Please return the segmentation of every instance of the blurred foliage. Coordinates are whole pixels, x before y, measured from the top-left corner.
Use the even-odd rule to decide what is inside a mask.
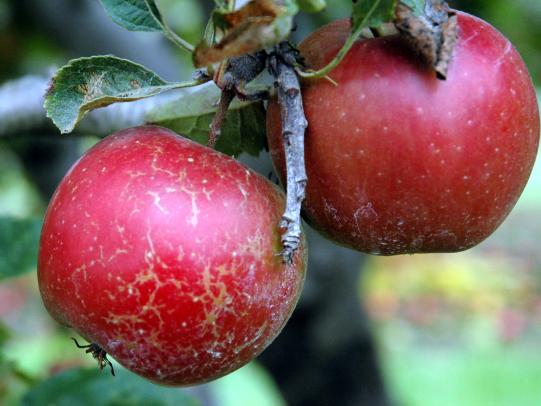
[[[536,345],[525,346],[503,347],[482,350],[462,348],[430,349],[423,349],[419,347],[411,347],[405,350],[389,349],[382,357],[386,371],[386,379],[399,406],[536,406],[541,404],[541,357]]]
[[[9,149],[7,143],[0,142],[0,217],[11,216],[21,218],[43,214],[42,213],[44,206],[36,187],[28,177],[25,171],[23,164],[17,155]]]
[[[40,216],[43,210],[43,204],[35,187],[25,174],[23,166],[18,158],[9,148],[0,149],[0,276],[0,280],[34,270],[37,258],[37,248],[42,221]]]
[[[37,218],[17,219],[9,217],[0,217],[0,280],[5,278],[19,275],[24,272],[34,271],[37,260],[37,249],[39,241],[39,233],[41,229],[42,222],[41,218]]]
[[[57,65],[65,61],[65,57],[62,49],[49,38],[49,36],[43,34],[38,27],[34,27],[27,21],[22,21],[17,18],[14,0],[0,0],[0,81],[26,74],[33,73],[42,73],[44,69]]]
[[[198,42],[202,33],[202,29],[206,23],[206,17],[200,1],[188,0],[162,0],[159,3],[164,11],[170,26],[176,31],[180,33],[191,42]]]
[[[118,370],[116,378],[105,371],[100,371],[96,368],[90,369],[72,369],[60,373],[32,388],[23,398],[21,405],[28,406],[39,406],[44,405],[67,406],[77,405],[84,406],[136,406],[140,405],[157,406],[196,406],[201,404],[178,389],[165,389],[151,383],[125,370]]]
[[[115,378],[107,370],[101,371],[95,368],[76,368],[63,371],[36,385],[23,397],[21,405],[28,406],[54,405],[59,406],[173,406],[196,406],[201,404],[196,398],[190,395],[188,391],[176,388],[167,388],[155,385],[123,369],[117,367]],[[265,373],[258,367],[254,365],[250,365],[227,377],[222,379],[211,385],[213,394],[216,399],[220,399],[220,405],[227,406],[279,406],[285,404],[278,393],[269,389],[272,385]],[[247,385],[247,380],[255,384]]]
[[[475,334],[477,326],[490,326],[490,334],[494,341],[511,342],[530,332],[539,334],[541,326],[541,288],[535,270],[527,258],[513,258],[500,252],[487,255],[474,251],[464,254],[404,256],[385,259],[373,259],[368,267],[364,286],[363,297],[372,319],[379,323],[397,323],[411,333],[411,341],[429,342],[435,345],[453,345],[469,344],[476,338],[469,334]]]
[[[253,362],[245,367],[210,384],[215,395],[215,398],[220,399],[219,406],[285,406],[285,401],[281,396],[274,382],[269,374],[255,362]]]

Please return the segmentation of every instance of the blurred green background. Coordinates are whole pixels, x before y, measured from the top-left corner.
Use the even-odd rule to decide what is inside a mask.
[[[393,404],[413,406],[472,405],[532,406],[541,405],[541,199],[541,166],[538,162],[525,192],[516,208],[497,232],[480,246],[465,253],[449,255],[426,255],[367,259],[359,273],[359,308],[363,305],[369,316],[389,398]],[[36,133],[24,138],[0,138],[0,279],[0,388],[0,405],[135,405],[140,404],[171,405],[196,404],[277,406],[285,403],[271,375],[256,362],[206,387],[185,390],[160,388],[144,381],[116,366],[120,376],[115,381],[107,374],[96,371],[94,361],[76,349],[69,338],[73,333],[56,325],[43,310],[35,279],[36,233],[24,233],[19,230],[39,230],[39,222],[54,184],[35,174],[45,170],[34,160]],[[163,46],[162,39],[150,34],[122,33],[118,45],[106,38],[88,38],[69,24],[57,24],[80,11],[81,0],[61,1],[0,0],[0,83],[31,74],[45,74],[51,67],[63,65],[70,57],[93,54],[94,41],[103,41],[114,50],[117,45],[136,59],[145,60],[145,47]],[[541,2],[537,0],[478,0],[449,2],[454,6],[482,17],[508,36],[522,54],[537,86],[541,86]],[[174,29],[195,43],[203,30],[210,2],[195,0],[161,0],[160,4]],[[325,22],[349,15],[350,0],[331,0],[326,11],[316,15],[300,15],[295,35],[298,40]],[[168,79],[187,78],[192,70],[185,55],[172,53],[171,66],[155,59],[156,69]],[[89,138],[69,147],[69,160],[81,154],[94,139]],[[99,19],[105,30],[117,31]],[[23,276],[13,277],[23,269],[30,271]],[[62,153],[50,159],[68,159]],[[137,46],[130,41],[137,37]]]

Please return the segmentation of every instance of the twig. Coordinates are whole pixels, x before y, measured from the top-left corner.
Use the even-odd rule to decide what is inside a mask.
[[[275,47],[270,56],[269,65],[270,71],[275,79],[274,85],[277,91],[279,105],[281,110],[282,134],[286,161],[287,179],[287,191],[286,210],[281,219],[280,226],[285,229],[282,239],[283,249],[280,254],[286,263],[291,263],[301,241],[301,206],[304,199],[307,180],[304,155],[304,136],[308,124],[305,117],[299,80],[295,68],[297,56],[297,51],[293,49],[289,43],[285,42]]]
[[[221,135],[221,129],[229,108],[236,95],[235,89],[227,88],[223,89],[221,95],[216,113],[211,124],[209,134],[207,146],[211,148],[215,148],[216,143]]]
[[[165,28],[165,36],[177,46],[182,49],[190,53],[194,53],[195,47],[187,41],[178,35],[172,30],[167,26]]]
[[[217,110],[210,127],[209,135],[207,145],[209,147],[214,148],[218,140],[221,133],[221,129],[232,101],[237,97],[241,100],[257,101],[268,98],[268,93],[264,92],[246,93],[244,86],[252,81],[263,72],[266,66],[267,56],[266,51],[261,51],[254,54],[250,54],[230,59],[221,64],[218,70],[215,74],[214,80],[216,84],[222,91]]]

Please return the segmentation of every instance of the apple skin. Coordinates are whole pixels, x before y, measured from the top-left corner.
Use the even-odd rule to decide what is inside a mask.
[[[89,150],[71,169],[59,185],[47,210],[40,243],[38,273],[40,291],[46,308],[56,320],[75,329],[87,340],[97,344],[126,368],[148,379],[164,385],[194,385],[220,377],[244,365],[264,350],[281,330],[295,307],[303,284],[306,265],[306,253],[303,245],[294,258],[293,265],[285,265],[277,254],[281,250],[279,222],[285,205],[283,193],[267,180],[231,158],[158,127],[146,126],[121,131],[106,138]]]
[[[539,113],[534,89],[525,64],[511,43],[489,24],[471,15],[458,13],[459,38],[446,82],[438,80],[399,36],[358,41],[342,62],[329,76],[337,82],[336,86],[323,79],[303,84],[303,100],[309,125],[306,135],[307,194],[303,209],[304,218],[327,237],[345,246],[367,253],[385,255],[437,252],[455,252],[473,247],[491,234],[511,211],[526,184],[534,163],[539,143]],[[349,22],[344,20],[332,23],[313,33],[299,46],[310,67],[320,68],[333,58],[349,33]],[[284,182],[285,174],[278,104],[273,100],[269,105],[267,122],[270,151],[279,176]]]

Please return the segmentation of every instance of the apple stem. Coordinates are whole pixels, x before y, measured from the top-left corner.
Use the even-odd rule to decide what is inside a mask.
[[[229,108],[236,95],[233,89],[225,88],[227,89],[223,89],[221,95],[216,113],[211,124],[210,129],[207,145],[210,148],[215,148],[216,143],[221,135],[221,129]]]
[[[286,230],[282,236],[283,249],[280,254],[286,263],[292,263],[294,255],[300,244],[302,235],[301,222],[301,206],[304,199],[307,181],[304,153],[304,142],[305,132],[308,124],[304,112],[300,83],[295,68],[297,64],[298,52],[287,42],[283,42],[275,47],[269,56],[269,70],[275,79],[274,84],[277,91],[278,101],[281,110],[282,136],[286,160],[287,180],[287,191],[286,208],[279,226]]]
[[[222,91],[217,110],[210,127],[209,137],[207,147],[214,148],[221,133],[221,128],[224,122],[229,108],[236,96],[243,101],[260,101],[268,98],[268,92],[264,91],[259,91],[251,93],[246,92],[245,85],[251,82],[264,71],[267,64],[267,53],[264,51],[260,51],[253,54],[249,54],[229,59],[222,63],[214,76],[214,82]]]

